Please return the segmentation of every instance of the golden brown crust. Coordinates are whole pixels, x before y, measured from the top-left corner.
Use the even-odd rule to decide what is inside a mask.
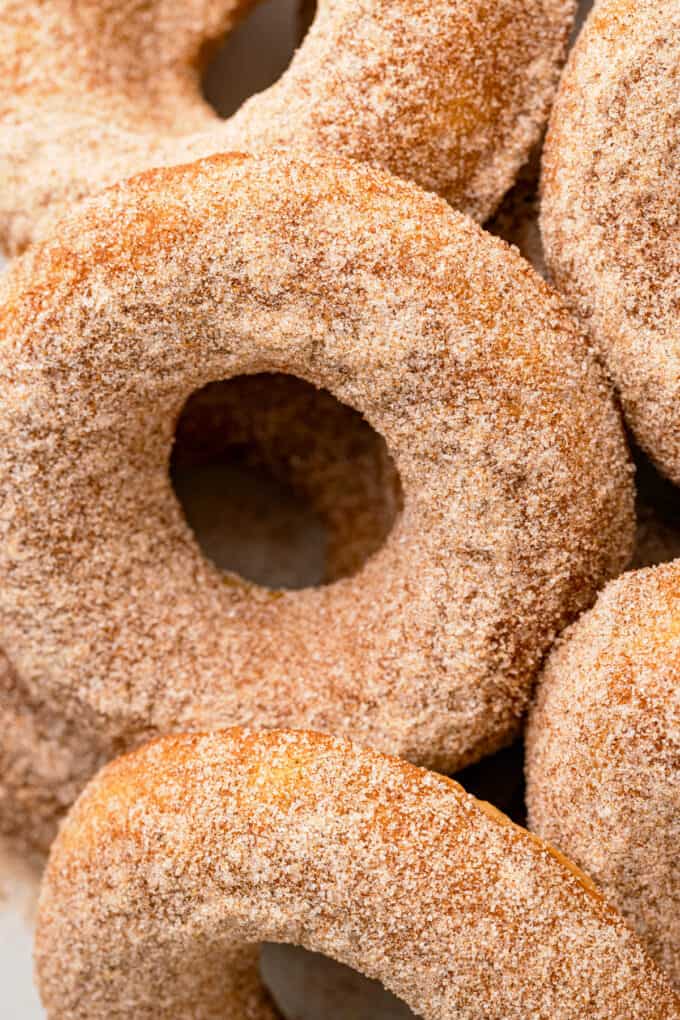
[[[89,786],[66,821],[52,851],[41,894],[37,938],[38,978],[48,1016],[62,1020],[134,1018],[270,1018],[272,1013],[257,977],[256,941],[295,942],[332,957],[380,981],[425,1020],[524,1020],[528,1017],[583,1020],[679,1020],[680,1002],[632,933],[596,891],[540,841],[467,795],[456,783],[393,758],[315,733],[231,731],[219,734],[166,738],[108,766]]]
[[[611,584],[600,597],[595,607],[572,627],[549,659],[530,718],[527,739],[527,795],[531,827],[564,851],[591,874],[609,898],[646,939],[654,956],[676,982],[680,984],[680,873],[677,866],[680,833],[680,560],[668,565],[629,573]]]
[[[519,257],[437,198],[381,172],[339,161],[304,163],[274,155],[257,159],[234,156],[143,175],[92,200],[50,240],[23,255],[2,283],[0,306],[0,481],[6,508],[0,520],[0,636],[29,704],[62,713],[82,742],[71,752],[85,782],[90,772],[88,752],[109,757],[155,733],[249,722],[336,731],[448,772],[508,743],[518,732],[538,665],[557,632],[591,601],[605,579],[621,571],[631,552],[633,526],[631,471],[618,414],[600,372],[560,302]],[[384,438],[401,477],[405,506],[385,544],[354,577],[297,592],[271,592],[220,572],[201,555],[170,488],[167,468],[176,417],[190,393],[212,380],[263,371],[287,371],[326,389],[362,414]]]
[[[10,252],[19,251],[42,230],[45,214],[148,167],[172,164],[234,148],[261,151],[278,146],[306,155],[320,150],[380,166],[442,194],[455,206],[483,220],[491,213],[513,181],[547,119],[574,14],[574,0],[322,0],[309,33],[279,83],[252,98],[228,122],[220,122],[200,96],[197,69],[211,40],[228,31],[250,5],[249,0],[158,0],[143,4],[81,0],[76,4],[60,0],[4,0],[0,5],[0,202],[0,236]]]
[[[556,283],[587,324],[621,396],[625,416],[638,442],[676,484],[680,483],[680,119],[680,4],[663,0],[603,0],[595,7],[573,52],[559,90],[544,152],[541,221],[547,264]]]

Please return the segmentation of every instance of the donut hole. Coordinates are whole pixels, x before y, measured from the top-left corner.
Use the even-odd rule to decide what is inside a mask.
[[[267,0],[256,4],[253,10],[228,35],[212,55],[204,74],[202,84],[204,97],[220,117],[228,118],[252,95],[269,87],[283,74],[304,34],[307,24],[297,0]]]
[[[329,583],[356,573],[385,542],[404,503],[399,476],[384,441],[357,411],[339,402],[332,394],[290,374],[260,374],[212,383],[191,395],[178,419],[170,467],[171,482],[186,519],[204,555],[218,567],[268,587],[294,589]]]
[[[318,953],[312,953],[298,947],[282,944],[265,944],[261,951],[260,969],[263,981],[283,1016],[289,1020],[311,1020],[322,1017],[326,1020],[376,1020],[410,1020],[415,1016],[404,1003],[389,992],[378,982],[367,978],[352,969]]]

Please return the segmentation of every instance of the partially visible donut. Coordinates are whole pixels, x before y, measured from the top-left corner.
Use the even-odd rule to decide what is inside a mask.
[[[601,0],[590,16],[568,64],[553,111],[543,161],[541,224],[547,263],[555,282],[589,327],[621,396],[625,416],[639,444],[677,485],[680,478],[680,4],[666,0]]]
[[[551,848],[448,779],[352,744],[313,733],[233,731],[219,734],[164,738],[106,767],[88,787],[68,817],[52,849],[41,892],[36,941],[37,976],[44,1004],[52,1020],[176,1020],[180,1018],[272,1020],[278,1014],[258,979],[258,941],[291,942],[325,954],[381,982],[424,1020],[464,1017],[468,1020],[679,1020],[680,1001],[633,934],[588,879]]]
[[[40,732],[49,732],[59,712],[74,735],[67,789],[90,776],[92,756],[109,758],[153,734],[242,723],[334,731],[451,772],[510,742],[517,735],[539,664],[558,631],[592,600],[605,579],[621,571],[630,555],[634,528],[630,466],[619,416],[603,376],[559,300],[518,256],[437,198],[389,175],[343,161],[298,162],[276,154],[261,158],[217,157],[189,166],[147,173],[91,200],[44,244],[34,246],[8,271],[0,290],[0,492],[0,637],[28,711],[46,718]],[[401,479],[404,506],[383,546],[350,578],[302,591],[269,591],[218,570],[202,556],[170,487],[168,465],[176,419],[190,394],[212,381],[263,372],[287,372],[325,389],[362,414],[384,440]]]
[[[608,586],[593,609],[573,626],[548,661],[531,715],[527,736],[527,796],[531,828],[556,845],[584,869],[646,939],[653,955],[680,987],[680,560],[660,567],[628,573]]]
[[[493,211],[542,131],[553,96],[574,12],[573,0],[321,0],[314,22],[291,65],[276,85],[251,99],[228,122],[221,122],[200,95],[199,73],[212,46],[252,5],[252,0],[151,0],[145,3],[92,0],[0,0],[0,238],[10,252],[17,252],[36,236],[46,213],[139,171],[233,149],[258,151],[275,146],[296,149],[302,157],[317,149],[371,163],[438,191],[455,206],[482,220]]]

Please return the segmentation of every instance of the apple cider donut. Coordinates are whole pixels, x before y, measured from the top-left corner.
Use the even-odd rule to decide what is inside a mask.
[[[149,172],[96,197],[13,264],[0,288],[0,492],[0,639],[31,712],[61,712],[74,734],[73,769],[90,775],[85,746],[105,759],[156,733],[247,723],[338,732],[443,771],[454,770],[510,742],[518,733],[537,669],[555,634],[592,600],[605,579],[620,572],[630,555],[634,530],[631,470],[619,415],[602,374],[559,299],[516,254],[434,196],[387,174],[344,161],[301,162],[275,154],[263,158],[217,156],[188,166]],[[190,394],[215,381],[265,372],[286,372],[326,390],[362,414],[384,440],[400,479],[403,507],[381,548],[351,577],[299,591],[270,591],[219,570],[201,554],[172,490],[168,470],[176,419]]]
[[[48,1017],[58,1020],[221,1018],[273,1020],[278,1014],[257,976],[258,941],[291,942],[325,954],[379,981],[425,1020],[524,1020],[528,1017],[576,1020],[679,1020],[680,1001],[638,940],[587,878],[544,843],[451,780],[344,741],[312,733],[231,731],[206,735],[166,737],[108,765],[88,787],[68,817],[51,852],[41,892],[36,947],[38,982]]]
[[[46,213],[140,171],[231,150],[259,151],[273,147],[294,148],[303,157],[316,149],[374,164],[440,193],[455,206],[482,220],[492,212],[541,133],[553,98],[574,12],[573,0],[320,0],[313,24],[281,81],[250,100],[226,123],[220,120],[200,95],[200,72],[215,43],[251,8],[253,0],[151,0],[142,4],[94,0],[0,0],[0,237],[10,252],[19,251],[35,236]]]
[[[628,573],[608,586],[592,610],[575,623],[549,659],[530,718],[527,740],[527,796],[531,828],[559,847],[590,874],[611,901],[647,940],[652,954],[680,988],[680,869],[677,862],[680,843],[680,562]]]
[[[571,57],[554,108],[544,154],[541,224],[547,262],[552,278],[587,325],[619,391],[626,419],[639,444],[671,480],[680,485],[680,180],[680,4],[663,0],[601,0],[592,12]]]

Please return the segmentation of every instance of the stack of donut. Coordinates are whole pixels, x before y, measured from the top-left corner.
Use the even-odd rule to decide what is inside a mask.
[[[380,981],[425,1020],[679,1020],[680,1002],[680,562],[628,573],[635,533],[634,471],[625,426],[671,484],[680,484],[680,5],[662,0],[599,0],[559,78],[575,11],[571,0],[323,0],[284,78],[221,123],[200,96],[200,74],[214,45],[252,6],[248,1],[0,0],[0,240],[14,260],[0,284],[0,834],[49,858],[41,891],[36,947],[39,990],[52,1020],[133,1018],[271,1020],[280,1014],[256,973],[260,940],[290,942],[324,953]],[[252,443],[260,462],[302,491],[328,530],[323,585],[273,590],[219,567],[204,554],[172,488],[171,470]],[[542,161],[541,232],[553,290],[515,250],[482,229],[539,143],[551,115]],[[445,777],[508,746],[526,731],[528,832]]]

